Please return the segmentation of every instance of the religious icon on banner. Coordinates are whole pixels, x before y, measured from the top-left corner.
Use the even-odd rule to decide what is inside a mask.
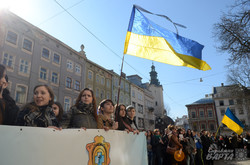
[[[110,151],[110,143],[103,141],[105,140],[103,136],[95,136],[94,141],[93,143],[90,143],[86,145],[86,149],[88,150],[89,154],[89,158],[88,165],[101,165],[105,164],[106,165],[110,164],[109,149]]]

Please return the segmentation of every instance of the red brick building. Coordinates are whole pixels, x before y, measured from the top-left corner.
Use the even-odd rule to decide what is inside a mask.
[[[191,129],[197,131],[201,131],[202,129],[207,130],[211,132],[216,132],[217,128],[218,128],[216,111],[213,99],[209,97],[205,97],[207,98],[203,98],[191,104],[186,105],[188,112],[189,119],[188,120],[190,128]]]

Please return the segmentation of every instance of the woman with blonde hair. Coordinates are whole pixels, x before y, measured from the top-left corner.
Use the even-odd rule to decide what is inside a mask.
[[[33,93],[34,93],[32,102],[25,105],[24,108],[20,112],[17,119],[17,125],[23,126],[42,127],[49,127],[57,129],[60,129],[59,126],[58,122],[52,108],[52,106],[54,103],[54,94],[52,90],[49,86],[45,85],[38,85],[34,88]]]

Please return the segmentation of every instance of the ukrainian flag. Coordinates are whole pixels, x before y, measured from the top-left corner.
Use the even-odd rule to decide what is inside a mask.
[[[243,132],[244,125],[243,125],[237,117],[233,114],[229,108],[227,108],[227,110],[222,120],[222,123],[226,125],[227,127],[235,132],[239,135]]]
[[[126,37],[124,49],[124,54],[131,55],[155,61],[177,66],[184,66],[197,69],[204,70],[211,70],[210,66],[204,61],[202,59],[202,50],[204,46],[199,44],[195,41],[185,38],[167,30],[159,26],[145,17],[139,10],[136,6],[133,6],[127,34]]]

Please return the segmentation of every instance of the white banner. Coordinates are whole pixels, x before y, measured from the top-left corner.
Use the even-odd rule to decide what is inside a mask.
[[[87,129],[86,131],[82,129],[63,129],[61,132],[50,128],[24,127],[12,126],[0,126],[0,165],[104,165],[108,164],[113,165],[147,165],[147,156],[146,139],[144,133],[137,135],[132,133],[128,133],[124,131],[112,131],[114,130],[107,131],[95,129]]]

